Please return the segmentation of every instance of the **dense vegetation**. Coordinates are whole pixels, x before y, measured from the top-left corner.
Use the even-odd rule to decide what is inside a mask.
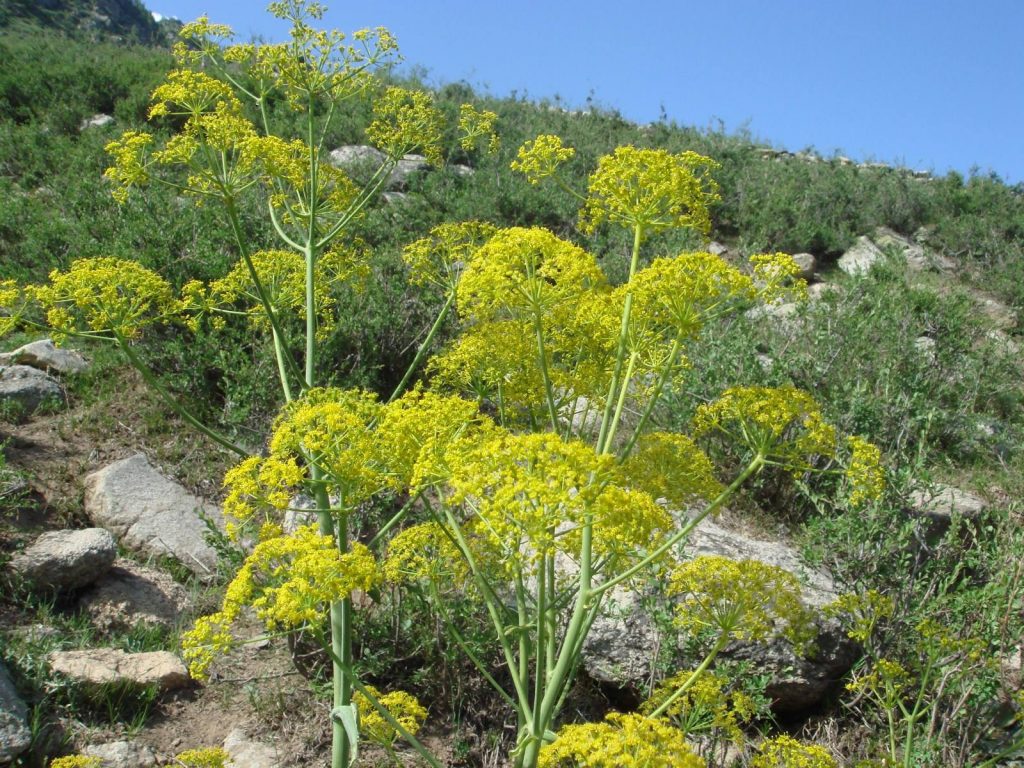
[[[621,145],[695,151],[717,160],[723,202],[713,210],[713,237],[743,255],[763,251],[812,252],[827,266],[860,236],[884,225],[956,260],[956,277],[911,273],[895,258],[857,280],[835,275],[835,289],[787,323],[743,317],[705,336],[676,397],[658,418],[668,425],[688,421],[693,403],[710,400],[728,384],[793,384],[816,394],[832,422],[881,445],[892,478],[885,501],[857,513],[831,502],[822,481],[798,487],[769,476],[742,501],[770,522],[783,522],[802,538],[809,558],[828,564],[846,588],[881,591],[896,602],[879,643],[889,655],[916,660],[928,642],[919,629],[925,619],[953,627],[959,640],[977,642],[988,660],[1002,658],[1018,643],[1022,625],[1020,507],[1024,436],[1021,369],[1012,336],[999,335],[974,300],[981,289],[1018,312],[1024,311],[1024,192],[990,176],[922,178],[901,169],[856,166],[833,158],[768,153],[751,138],[683,127],[667,121],[639,127],[609,109],[570,113],[559,105],[477,94],[465,84],[450,84],[436,92],[438,106],[452,115],[465,100],[497,112],[503,145],[495,157],[464,151],[448,136],[445,167],[413,176],[402,198],[379,199],[357,226],[374,264],[362,290],[340,295],[342,322],[324,347],[333,382],[389,391],[407,366],[439,299],[428,291],[407,288],[399,249],[441,222],[476,219],[502,226],[541,225],[597,254],[608,274],[623,275],[630,245],[619,233],[582,234],[576,226],[577,200],[553,186],[532,186],[508,168],[520,144],[541,133],[558,134],[578,152],[568,169],[570,186],[582,188],[598,157]],[[214,208],[197,207],[160,188],[119,207],[101,176],[108,162],[102,146],[145,118],[150,92],[170,68],[170,56],[159,49],[86,41],[24,27],[0,36],[0,277],[35,282],[79,257],[105,255],[137,259],[179,287],[189,278],[214,279],[234,261],[232,242]],[[158,373],[200,412],[219,421],[241,441],[258,444],[279,404],[265,350],[240,326],[231,342],[166,332],[145,350]],[[967,663],[926,694],[947,724],[921,745],[914,765],[965,765],[988,744],[1004,740],[994,705],[1004,693],[999,665]],[[985,519],[958,522],[942,539],[925,541],[925,528],[903,512],[910,489],[932,478],[999,493]],[[862,696],[846,709],[836,698],[834,710],[812,719],[809,736],[827,740],[829,716],[882,729]],[[362,144],[370,113],[358,105],[334,124],[329,146]],[[241,213],[252,239],[272,243],[256,196]],[[669,234],[653,241],[649,251],[669,254],[700,245],[691,235]],[[428,659],[442,672],[433,683],[467,710],[444,656]],[[271,124],[286,135],[294,118],[285,103],[270,104]],[[833,748],[861,758],[856,740],[834,735]],[[100,112],[114,116],[113,126],[81,128],[82,122]],[[410,632],[407,649],[429,654],[430,640]],[[921,336],[936,341],[929,355],[914,344]],[[98,388],[82,398],[111,396]],[[388,659],[366,659],[385,669]]]

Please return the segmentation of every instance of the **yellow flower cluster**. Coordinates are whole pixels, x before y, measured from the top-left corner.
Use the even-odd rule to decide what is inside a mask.
[[[756,254],[749,258],[752,265],[754,281],[757,286],[759,298],[766,303],[778,301],[801,301],[807,298],[807,283],[798,277],[801,271],[791,255],[782,253]]]
[[[838,768],[838,763],[825,748],[817,745],[803,743],[787,735],[781,735],[764,742],[759,746],[759,754],[750,762],[751,768]]]
[[[184,24],[178,34],[179,40],[172,48],[172,52],[179,66],[200,66],[204,60],[215,59],[220,54],[222,45],[234,37],[233,30],[227,25],[211,23],[205,14],[191,22]]]
[[[428,522],[406,527],[388,543],[387,555],[382,564],[383,580],[393,584],[412,583],[430,581],[440,586],[457,588],[461,586],[467,575],[467,568],[460,549],[441,525],[435,522]]]
[[[643,436],[632,454],[622,465],[619,471],[619,483],[641,489],[656,498],[664,498],[674,507],[683,508],[697,499],[712,500],[724,490],[714,476],[714,469],[709,458],[689,437],[680,434],[663,432],[654,432]]]
[[[241,106],[229,85],[204,73],[188,69],[176,69],[167,74],[167,81],[156,88],[151,97],[150,119],[159,116],[170,116],[175,115],[195,118],[219,108],[229,107],[230,111],[238,112]]]
[[[846,689],[855,693],[866,693],[871,695],[884,706],[889,707],[894,706],[902,699],[903,695],[909,688],[913,679],[911,675],[903,665],[885,658],[881,658],[876,661],[871,672],[859,675],[846,685]]]
[[[136,338],[143,328],[152,323],[165,320],[174,307],[171,287],[162,277],[135,262],[108,257],[74,260],[66,273],[56,269],[49,274],[49,285],[33,286],[30,292],[46,312],[47,320],[57,338],[78,334],[116,335],[128,339]]]
[[[598,161],[598,166],[589,179],[588,196],[580,213],[580,225],[584,232],[592,232],[604,221],[652,233],[671,228],[691,228],[705,234],[711,230],[710,206],[720,201],[717,184],[709,173],[719,165],[714,161],[691,151],[675,154],[659,149],[642,149],[624,145]]]
[[[511,168],[524,174],[530,183],[537,184],[543,179],[555,174],[560,166],[572,158],[575,154],[575,150],[564,146],[561,138],[554,135],[542,134],[522,145],[518,151],[516,160],[511,163]]]
[[[373,104],[374,119],[365,131],[370,141],[394,160],[400,159],[406,154],[418,149],[432,165],[442,165],[441,143],[444,126],[443,114],[434,106],[432,96],[427,92],[410,90],[391,86]]]
[[[729,739],[737,743],[743,739],[741,725],[753,719],[757,712],[756,704],[751,697],[740,691],[730,691],[728,679],[704,670],[685,692],[674,699],[664,711],[663,716],[669,719],[687,736],[704,734],[714,730],[720,731]],[[692,670],[683,670],[661,682],[641,707],[641,713],[649,714],[655,711],[692,677]]]
[[[461,135],[460,145],[463,150],[470,151],[476,147],[479,142],[486,140],[488,154],[495,154],[500,147],[500,138],[493,128],[498,116],[495,112],[486,110],[477,110],[472,104],[461,104],[458,128]]]
[[[414,696],[406,692],[397,690],[382,695],[374,686],[365,686],[370,695],[377,700],[408,733],[415,735],[420,729],[427,716],[427,711]],[[398,730],[386,720],[363,693],[356,691],[352,700],[358,710],[360,736],[380,746],[391,747],[400,736]]]
[[[631,321],[636,328],[668,341],[695,336],[707,321],[739,302],[754,298],[754,288],[752,280],[720,257],[705,252],[681,253],[676,258],[658,258],[649,266],[637,272],[629,283],[616,289],[619,294],[632,293],[634,305]]]
[[[373,394],[365,391],[324,388],[307,391],[302,398],[285,406],[275,423],[270,443],[270,455],[277,458],[304,457],[322,471],[330,494],[339,497],[340,509],[347,510],[367,499],[388,485],[390,481],[380,472],[378,444],[371,428],[379,415],[380,405]]]
[[[223,748],[201,748],[183,751],[175,756],[176,763],[185,768],[224,768],[230,756]]]
[[[102,763],[101,759],[97,757],[78,755],[74,755],[57,758],[49,763],[49,768],[100,768]]]
[[[229,630],[245,606],[251,606],[269,630],[290,629],[317,622],[321,619],[330,603],[344,599],[357,589],[368,590],[379,580],[376,560],[365,546],[355,542],[347,552],[340,552],[333,538],[320,535],[314,525],[297,528],[294,534],[265,539],[256,546],[226,589],[221,611],[197,620],[193,629],[182,636],[183,654],[194,677],[202,679],[216,654],[230,648],[233,640]]]
[[[460,223],[444,223],[432,229],[427,237],[418,240],[406,246],[403,250],[402,257],[409,269],[411,283],[422,286],[435,284],[447,293],[454,291],[460,274],[477,249],[496,233],[497,229],[492,225],[482,222],[471,221]]]
[[[104,176],[116,184],[112,196],[121,204],[125,204],[131,187],[148,183],[149,175],[146,154],[154,139],[150,134],[134,131],[127,131],[120,138],[108,143],[105,147],[105,151],[112,156],[113,164],[105,170]]]
[[[881,451],[877,446],[858,436],[850,436],[847,441],[850,451],[850,459],[845,473],[849,488],[849,503],[854,506],[879,499],[883,494],[885,486],[885,473],[881,463]]]
[[[700,406],[694,416],[694,436],[718,435],[745,446],[769,460],[795,472],[807,470],[816,456],[834,456],[836,442],[835,429],[825,421],[816,402],[810,395],[793,387],[778,388],[762,387],[737,387],[726,390],[716,401]]]
[[[882,594],[876,590],[872,589],[862,593],[846,593],[824,607],[823,611],[826,616],[839,618],[849,626],[847,633],[850,638],[863,645],[868,643],[880,621],[891,618],[895,611],[895,603],[892,598]]]
[[[705,761],[693,753],[685,738],[685,734],[662,719],[654,719],[636,714],[613,713],[607,715],[604,722],[565,726],[560,729],[554,741],[541,747],[538,762],[539,768],[705,768]]]
[[[799,583],[794,575],[778,567],[751,559],[735,560],[721,556],[702,556],[676,565],[670,579],[669,594],[678,598],[676,609],[676,623],[684,630],[694,632],[709,629],[741,641],[762,640],[771,635],[777,623],[782,625],[782,634],[799,647],[813,639],[814,629],[811,615],[801,601],[801,591]]]
[[[223,505],[223,514],[230,519],[227,525],[228,536],[237,541],[240,533],[239,525],[245,525],[254,519],[259,509],[269,507],[278,510],[286,509],[301,483],[305,480],[305,472],[292,457],[284,458],[273,456],[265,458],[254,456],[245,459],[226,473],[223,485],[229,489]]]
[[[20,310],[19,303],[22,293],[16,281],[5,279],[0,281],[0,337],[7,335],[17,326]]]
[[[671,517],[647,494],[622,488],[610,482],[616,462],[612,456],[595,454],[593,448],[579,441],[566,441],[553,434],[508,434],[478,444],[457,457],[451,468],[449,505],[462,506],[479,543],[498,557],[506,576],[560,551],[577,560],[580,555],[580,526],[589,521],[593,522],[593,548],[598,555],[616,556],[616,562],[625,562],[636,553],[654,545],[672,527]]]

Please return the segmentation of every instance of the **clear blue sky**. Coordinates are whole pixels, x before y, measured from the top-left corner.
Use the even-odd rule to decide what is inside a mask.
[[[385,25],[397,36],[406,65],[425,69],[430,85],[461,81],[498,97],[516,93],[538,100],[559,95],[568,108],[585,107],[589,95],[601,107],[618,109],[626,118],[642,123],[657,120],[662,109],[679,124],[716,127],[722,122],[729,133],[745,126],[757,139],[792,151],[813,147],[826,156],[836,151],[855,159],[888,162],[944,174],[947,170],[994,172],[1010,184],[1024,181],[1024,0],[628,0],[622,3],[605,0],[396,0],[356,3],[325,0],[330,8],[323,24],[348,32],[363,27]],[[231,25],[243,41],[257,34],[271,40],[283,39],[287,29],[266,13],[260,0],[144,0],[150,10],[187,21],[207,12],[211,20]]]

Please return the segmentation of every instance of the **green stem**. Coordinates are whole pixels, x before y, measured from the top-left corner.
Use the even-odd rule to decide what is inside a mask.
[[[659,379],[654,391],[649,398],[636,427],[627,442],[619,453],[620,461],[624,461],[631,453],[636,443],[646,426],[659,400],[673,368],[682,343],[677,338],[673,343],[668,359]]]
[[[711,650],[701,663],[692,673],[665,701],[648,715],[652,718],[658,718],[682,695],[693,686],[693,685],[706,670],[728,642],[729,636],[727,632],[722,633]]]
[[[387,402],[393,402],[405,389],[413,375],[425,356],[435,336],[442,326],[450,309],[454,304],[456,293],[451,291],[423,342],[419,346],[417,352],[400,382],[392,393]]]
[[[553,387],[550,376],[547,359],[547,353],[545,345],[540,313],[534,312],[534,326],[538,348],[538,358],[544,383],[545,391],[552,431],[557,434],[558,430],[558,413],[555,401]]]
[[[239,446],[226,437],[207,426],[186,409],[162,386],[148,367],[135,352],[127,341],[121,334],[114,332],[116,341],[131,363],[139,372],[149,387],[153,389],[172,410],[193,427],[220,445],[243,457],[250,457],[250,452]]]
[[[629,387],[633,374],[637,357],[636,352],[631,352],[626,368],[626,371],[620,386],[619,395],[614,415],[605,440],[605,444],[601,448],[601,453],[610,453],[611,449],[618,426],[621,422],[622,414]]]

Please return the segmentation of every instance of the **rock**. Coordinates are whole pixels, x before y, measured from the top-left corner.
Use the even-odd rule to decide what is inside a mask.
[[[375,147],[364,145],[344,145],[330,152],[329,161],[337,167],[358,172],[370,169],[374,170],[386,161],[386,155]],[[386,186],[389,191],[404,191],[410,177],[415,173],[426,170],[430,167],[423,156],[409,153],[399,160],[390,173]]]
[[[149,747],[138,743],[125,741],[119,741],[86,747],[81,753],[88,756],[101,758],[101,768],[152,768],[158,764],[155,752]]]
[[[706,251],[714,256],[724,257],[730,253],[730,249],[725,245],[717,241],[713,241],[708,244]]]
[[[936,340],[928,336],[923,335],[914,339],[913,346],[928,362],[934,362],[937,358],[936,348],[937,344]]]
[[[994,325],[996,329],[1004,331],[1014,328],[1017,324],[1017,316],[1014,310],[1004,304],[991,296],[979,295],[974,298],[982,314]]]
[[[408,199],[408,195],[406,193],[400,192],[387,191],[382,194],[382,199],[387,203],[392,205],[404,203]]]
[[[79,126],[79,131],[84,131],[93,128],[101,128],[109,125],[115,122],[113,117],[106,114],[100,113],[88,118],[84,119]]]
[[[22,365],[15,365],[0,368],[0,403],[4,404],[8,403],[25,415],[35,412],[43,403],[52,402],[63,404],[66,400],[63,389],[52,377],[35,368]]]
[[[475,169],[469,166],[462,164],[455,164],[451,166],[452,172],[456,175],[462,177],[469,177],[475,174]]]
[[[3,664],[0,662],[0,763],[11,761],[27,750],[31,743],[32,735],[27,722],[27,706],[19,695]]]
[[[808,286],[808,298],[812,301],[820,301],[828,295],[832,295],[837,296],[841,294],[841,289],[833,283],[820,282],[812,284]]]
[[[861,276],[866,274],[872,266],[884,258],[884,254],[867,236],[862,236],[857,239],[856,243],[841,256],[837,262],[840,269],[851,276]]]
[[[80,598],[79,605],[90,617],[94,625],[106,632],[117,631],[127,631],[139,624],[169,628],[174,626],[182,613],[186,612],[190,606],[188,591],[169,576],[159,571],[139,565],[127,559],[120,559],[93,587]]]
[[[217,552],[204,540],[209,529],[200,516],[200,512],[220,528],[224,524],[219,508],[214,504],[194,495],[156,470],[143,454],[137,454],[88,475],[85,479],[85,511],[93,522],[113,532],[124,546],[136,552],[153,557],[172,556],[197,575],[212,575],[217,565]]]
[[[756,668],[769,673],[768,693],[777,711],[798,711],[819,702],[833,683],[849,670],[857,655],[857,649],[837,624],[831,623],[820,628],[815,650],[808,659],[798,657],[788,642],[782,639],[759,643],[732,643],[723,652],[724,657],[753,660]],[[584,644],[583,665],[589,675],[597,681],[620,686],[641,685],[651,676],[651,663],[661,643],[660,633],[637,595],[614,589],[609,603],[595,622]],[[799,576],[803,587],[803,600],[808,607],[819,608],[837,597],[837,589],[828,574],[804,567],[795,549],[783,541],[757,539],[726,528],[706,518],[697,525],[686,544],[686,551],[689,556],[718,555],[736,559],[755,559],[784,569]],[[677,655],[676,661],[681,667],[692,662]]]
[[[81,373],[88,368],[88,362],[78,351],[56,347],[51,339],[46,338],[29,343],[9,353],[0,355],[0,363],[23,365],[32,367],[44,371],[65,374]]]
[[[817,266],[817,259],[813,254],[807,253],[798,253],[791,256],[801,271],[797,277],[809,282],[813,280]]]
[[[98,687],[116,684],[143,686],[155,685],[163,692],[188,686],[190,679],[188,672],[182,661],[175,654],[165,651],[132,653],[110,648],[51,652],[48,658],[51,670],[87,687]]]
[[[744,312],[746,318],[753,322],[766,322],[780,332],[789,336],[795,336],[802,330],[803,322],[799,315],[799,304],[779,300],[772,303],[756,306]]]
[[[226,764],[226,768],[278,768],[282,765],[283,761],[278,755],[277,749],[270,745],[251,739],[245,731],[239,728],[235,728],[226,736],[223,746],[230,758]]]
[[[116,544],[112,535],[102,527],[80,530],[63,530],[44,533],[23,551],[14,556],[8,566],[15,574],[38,590],[49,590],[64,591],[77,589],[91,584],[109,570],[116,557]]]
[[[987,503],[975,494],[944,484],[933,484],[930,488],[914,490],[909,499],[911,514],[928,518],[933,524],[933,533],[941,534],[948,529],[954,517],[970,519],[978,518],[987,508]]]
[[[878,227],[875,231],[872,239],[877,246],[884,251],[891,251],[901,256],[906,262],[909,268],[920,271],[931,270],[947,272],[953,269],[955,265],[951,260],[939,254],[925,249],[921,243],[907,238],[886,227]]]

